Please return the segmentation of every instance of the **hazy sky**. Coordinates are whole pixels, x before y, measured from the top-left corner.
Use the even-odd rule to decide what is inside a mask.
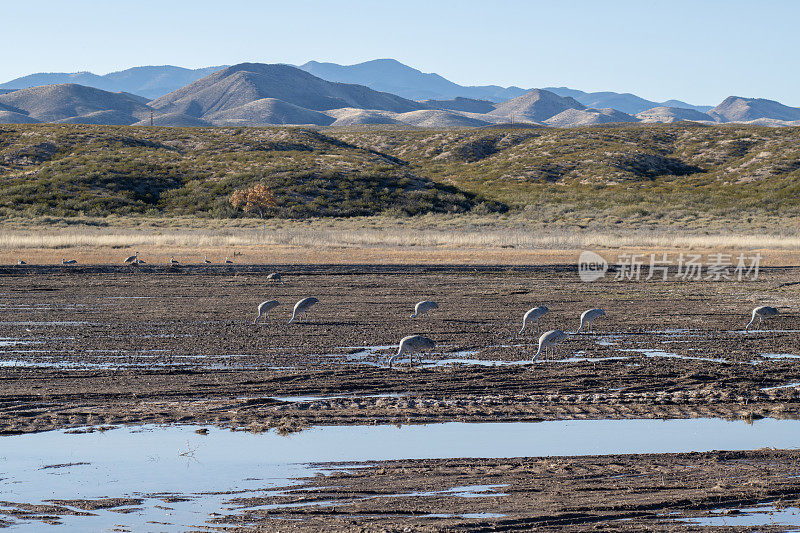
[[[31,0],[2,3],[0,41],[0,82],[33,72],[90,71],[100,74],[133,66],[166,64],[195,67],[252,61],[300,64],[312,59],[348,64],[389,56],[425,72],[435,72],[460,84],[499,84],[525,87],[566,86],[587,91],[609,90],[634,93],[653,100],[675,98],[698,104],[715,105],[728,95],[771,98],[789,105],[800,106],[800,0],[543,0],[392,0],[290,0],[286,1],[200,0]]]

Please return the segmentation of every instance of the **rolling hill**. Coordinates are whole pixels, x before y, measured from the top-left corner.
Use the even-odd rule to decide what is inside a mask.
[[[38,86],[0,94],[0,123],[60,122],[77,124],[142,125],[152,125],[181,127],[291,125],[350,127],[365,126],[434,129],[468,128],[520,123],[563,128],[614,123],[694,121],[708,123],[740,122],[769,126],[792,126],[800,122],[800,110],[770,100],[730,97],[707,113],[679,105],[658,105],[631,94],[605,93],[588,93],[557,87],[562,95],[543,89],[534,89],[504,102],[458,96],[448,99],[411,100],[362,85],[328,81],[293,66],[282,64],[243,63],[218,70],[152,101],[131,92],[112,92],[72,83]],[[410,83],[420,77],[395,61],[382,60],[373,65],[362,64],[357,71],[369,73],[381,68],[404,71]],[[148,70],[129,69],[121,79],[142,84],[153,74]],[[429,82],[445,86],[451,82],[433,75],[424,75]],[[584,103],[612,102],[619,106],[593,107]],[[644,106],[651,106],[632,114],[619,108],[638,109]]]
[[[0,126],[0,216],[40,213],[57,216],[154,214],[171,215],[189,214],[204,217],[249,216],[230,205],[229,198],[233,191],[264,183],[273,189],[277,202],[276,216],[287,218],[389,214],[405,216],[429,213],[465,213],[480,205],[482,211],[505,210],[505,206],[413,172],[407,162],[374,150],[364,149],[312,130],[301,128],[194,128],[189,130],[168,128],[93,126],[34,125]]]
[[[749,98],[730,96],[717,106],[710,110],[708,114],[719,122],[743,122],[761,119],[769,119],[781,121],[795,121],[800,120],[800,108],[789,107],[775,101],[765,99]]]
[[[275,191],[278,217],[345,216],[381,214],[403,216],[424,213],[485,213],[508,208],[530,223],[636,225],[692,224],[706,228],[709,218],[777,223],[784,217],[800,217],[800,128],[769,128],[732,124],[721,127],[677,123],[558,128],[478,128],[446,130],[343,128],[320,131],[303,127],[199,128],[187,129],[46,124],[0,125],[0,216],[29,217],[131,215],[164,216],[189,215],[220,218],[249,216],[232,208],[228,200],[232,192],[261,182]]]
[[[37,121],[44,122],[54,122],[66,120],[75,122],[123,124],[131,124],[149,116],[150,108],[143,104],[135,97],[119,93],[113,93],[90,87],[74,84],[58,84],[24,89],[0,95],[0,104],[8,110],[17,112]],[[111,122],[103,122],[104,118]]]
[[[561,97],[547,90],[534,89],[521,96],[497,105],[490,115],[512,118],[516,121],[522,121],[541,123],[568,109],[586,109],[583,105],[570,97]]]
[[[7,90],[15,90],[44,85],[50,85],[70,83],[92,87],[112,92],[127,92],[144,97],[149,100],[160,97],[207,75],[225,67],[219,66],[193,69],[171,66],[141,66],[103,75],[99,75],[88,72],[68,73],[39,73],[17,78],[5,83],[0,84],[0,89]]]
[[[317,111],[351,107],[384,110],[400,113],[422,109],[424,105],[392,94],[378,92],[363,86],[325,81],[299,69],[286,65],[275,65],[245,63],[228,67],[194,82],[176,91],[150,102],[150,107],[163,112],[177,112],[200,118],[222,112],[226,112],[264,98],[272,98],[299,107]]]
[[[310,61],[300,66],[299,68],[325,80],[363,85],[379,91],[388,92],[413,100],[438,99],[448,99],[459,97],[488,100],[495,102],[501,102],[524,94],[527,90],[516,87],[506,88],[494,85],[484,86],[461,86],[435,73],[424,73],[393,59],[378,59],[352,65],[343,65]]]
[[[635,114],[656,107],[670,107],[690,109],[701,112],[705,112],[711,109],[711,106],[697,106],[677,100],[671,100],[661,103],[645,99],[630,93],[602,92],[586,92],[565,87],[546,87],[545,89],[561,96],[571,97],[585,106],[593,108],[613,108],[629,114]]]
[[[560,113],[545,120],[544,123],[550,126],[557,127],[570,127],[596,125],[610,123],[639,122],[637,118],[617,110],[608,108],[602,109],[580,109],[570,108]]]
[[[695,110],[675,107],[659,106],[638,113],[634,116],[643,122],[651,122],[670,123],[683,120],[692,121],[709,121],[713,120],[710,115]]]
[[[433,100],[435,99],[424,100],[420,102],[430,109],[442,109],[473,113],[488,113],[492,111],[496,108],[496,104],[487,100],[474,99],[461,97],[457,97],[449,100]]]

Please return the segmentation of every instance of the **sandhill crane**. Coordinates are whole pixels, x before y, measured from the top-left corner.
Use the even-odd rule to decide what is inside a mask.
[[[550,311],[546,306],[539,306],[531,309],[526,312],[523,318],[523,323],[522,328],[518,334],[522,334],[526,327],[529,322],[535,321],[537,326],[537,332],[540,331],[539,322],[539,318]]]
[[[204,256],[204,258],[203,263],[206,264],[211,264],[211,261],[207,259],[207,256]]]
[[[539,345],[538,350],[534,356],[532,361],[535,361],[541,353],[543,349],[553,349],[554,345],[567,337],[566,333],[560,330],[551,330],[542,334],[539,339]]]
[[[17,264],[20,265],[26,265],[27,263],[23,260],[19,259],[21,260],[18,260]]]
[[[62,265],[75,264],[77,264],[77,261],[74,259],[68,259],[70,260],[64,259],[62,257]]]
[[[766,318],[778,315],[779,313],[778,309],[768,306],[760,306],[752,309],[752,316],[751,320],[747,325],[745,329],[746,332],[749,331],[749,328],[757,317],[759,318],[759,323],[758,327],[760,328],[764,318]]]
[[[228,264],[232,264],[234,262],[230,260],[229,259],[226,255],[224,262],[224,263]]]
[[[254,324],[256,324],[261,316],[266,314],[269,311],[279,305],[279,302],[275,300],[268,300],[270,301],[265,301],[258,305],[257,312],[258,310],[258,316],[254,319]]]
[[[409,354],[409,364],[413,367],[413,356],[414,352],[420,352],[426,350],[433,349],[435,346],[435,342],[429,338],[419,335],[411,335],[401,339],[397,353],[389,359],[389,367],[392,368],[392,365],[395,359],[399,357],[404,353]]]
[[[273,282],[279,282],[284,283],[282,279],[281,273],[273,272],[269,274],[268,274],[266,278],[268,281]]]
[[[604,310],[599,308],[590,309],[583,312],[580,317],[580,325],[576,333],[579,333],[583,328],[585,326],[589,328],[592,321],[597,318],[601,316],[605,316],[606,314]]]
[[[138,256],[139,252],[137,251],[135,254],[124,259],[124,263],[133,264],[138,263]]]
[[[416,304],[414,312],[411,316],[412,319],[419,315],[424,314],[433,309],[438,309],[438,304],[433,301],[429,301],[421,301]]]
[[[289,322],[291,324],[295,319],[305,315],[309,308],[320,301],[316,298],[312,297],[307,297],[297,302],[294,307],[292,317]]]
[[[173,255],[170,259],[170,264],[175,265],[175,264],[179,264],[179,261],[175,260]]]

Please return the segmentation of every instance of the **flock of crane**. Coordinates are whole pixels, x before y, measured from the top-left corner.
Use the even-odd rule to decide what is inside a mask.
[[[389,359],[388,363],[391,368],[395,360],[405,354],[409,356],[409,364],[413,366],[413,354],[433,349],[437,345],[433,340],[422,335],[410,335],[401,339],[398,348],[398,352]],[[534,363],[543,352],[554,351],[554,346],[572,334],[556,328],[542,333],[538,341],[538,349],[532,359]],[[537,306],[527,311],[523,316],[522,327],[518,334],[522,335],[528,325],[535,323],[537,328],[540,333],[539,319],[550,310],[545,306]],[[295,304],[289,324],[307,315],[309,309],[320,301],[313,297],[307,297],[302,299]],[[764,319],[780,314],[776,308],[768,306],[760,306],[752,309],[752,318],[745,328],[746,333],[758,317],[760,328]],[[595,319],[607,314],[602,308],[593,308],[585,311],[580,315],[580,324],[575,334],[580,333],[584,328],[588,330]],[[413,319],[439,307],[435,301],[425,300],[417,303],[411,317]],[[278,300],[268,300],[259,304],[254,324],[257,324],[260,318],[279,305]],[[271,273],[267,279],[282,281],[279,273]]]
[[[139,253],[138,251],[133,255],[129,256],[124,259],[123,263],[134,265],[146,264],[146,261],[139,257]],[[61,263],[63,265],[74,265],[79,262],[75,259],[70,259],[62,258]],[[172,256],[170,258],[169,264],[174,265],[180,264],[181,263]],[[205,255],[202,262],[204,264],[212,264],[212,261]],[[223,262],[226,264],[231,264],[234,262],[226,256]],[[20,258],[17,262],[18,265],[27,265],[27,262]]]
[[[436,348],[435,342],[429,338],[421,335],[409,335],[400,340],[398,352],[389,359],[390,369],[395,360],[405,354],[409,355],[409,361],[413,366],[413,354]],[[543,352],[553,351],[555,346],[571,334],[555,328],[542,333],[538,341],[538,349],[532,360],[534,363]],[[770,306],[758,306],[752,310],[751,321],[744,327],[747,333],[758,317],[760,329],[764,319],[778,315],[778,309]],[[320,301],[316,297],[305,297],[295,304],[289,324],[306,316],[310,308]],[[518,334],[523,334],[528,324],[535,323],[539,333],[539,319],[550,310],[545,306],[538,306],[528,310],[523,316],[522,327]],[[607,314],[603,309],[593,308],[583,312],[580,317],[580,324],[575,334],[580,333],[586,326],[587,330],[594,320]],[[435,301],[425,300],[417,303],[411,317],[413,319],[439,307]],[[278,300],[269,300],[258,304],[255,325],[260,318],[279,305]],[[124,259],[125,264],[145,264],[138,252]],[[274,271],[267,276],[267,281],[283,283],[281,275]],[[73,259],[62,259],[62,264],[67,265],[78,263]],[[173,265],[180,263],[172,256],[169,263]],[[202,264],[212,264],[205,255]],[[233,262],[226,257],[224,262],[229,265]],[[25,261],[19,260],[17,264],[24,265]]]

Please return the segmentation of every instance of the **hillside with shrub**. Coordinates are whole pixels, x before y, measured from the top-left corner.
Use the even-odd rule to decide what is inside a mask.
[[[247,217],[259,215],[235,208],[229,200],[235,192],[263,183],[274,195],[275,206],[267,215],[285,218],[370,215],[412,216],[427,213],[492,213],[512,209],[543,221],[599,221],[613,224],[693,219],[706,215],[731,218],[793,215],[800,213],[800,128],[772,128],[744,125],[713,127],[676,124],[562,129],[387,130],[339,129],[321,131],[305,128],[164,128],[75,125],[0,125],[0,216],[93,216],[140,214],[155,216]]]
[[[249,216],[233,207],[228,199],[236,191],[262,183],[273,190],[276,203],[275,216],[287,218],[370,215],[378,214],[411,215],[433,212],[463,213],[480,206],[484,211],[502,210],[506,207],[462,191],[450,184],[438,183],[413,172],[405,162],[369,149],[359,148],[309,129],[285,128],[186,128],[150,128],[62,125],[0,126],[0,216],[101,216],[113,214],[190,215],[218,217]]]

